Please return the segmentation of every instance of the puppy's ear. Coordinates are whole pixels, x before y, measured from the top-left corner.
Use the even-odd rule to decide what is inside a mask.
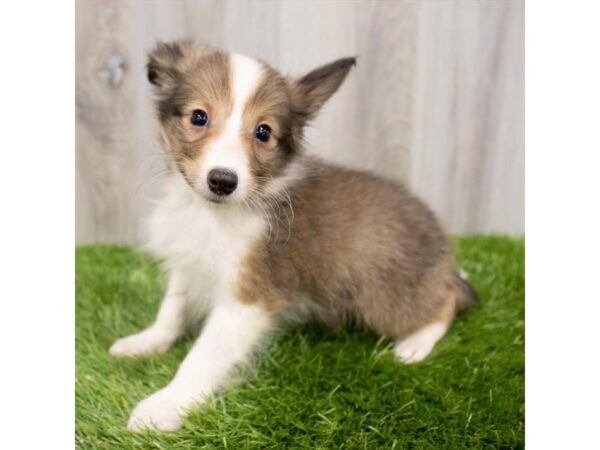
[[[147,67],[147,76],[150,83],[162,89],[167,89],[173,87],[176,83],[179,74],[178,65],[185,55],[191,48],[193,44],[189,41],[175,41],[170,43],[158,42],[154,49],[149,53]]]
[[[346,77],[350,70],[356,63],[356,57],[347,57],[335,61],[315,69],[299,79],[295,80],[295,94],[297,106],[308,119],[313,118],[326,101],[336,92]]]

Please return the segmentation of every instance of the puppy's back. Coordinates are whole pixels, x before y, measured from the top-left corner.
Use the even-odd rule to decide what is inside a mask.
[[[442,229],[433,213],[403,186],[365,172],[333,166],[308,157],[305,163],[308,169],[304,178],[288,190],[291,205],[270,208],[278,219],[278,229],[287,228],[292,208],[294,217],[289,231],[277,234],[283,237],[267,247],[264,263],[268,268],[270,281],[289,299],[295,299],[297,291],[306,294],[320,307],[319,314],[329,322],[349,322],[365,325],[384,335],[399,337],[442,315],[454,314],[455,300],[450,300],[456,290],[455,278],[448,242]]]

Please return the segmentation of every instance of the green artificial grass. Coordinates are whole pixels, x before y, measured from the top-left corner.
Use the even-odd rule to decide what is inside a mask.
[[[137,402],[169,382],[191,344],[191,339],[179,343],[169,353],[133,359],[114,359],[106,352],[113,340],[142,329],[153,321],[166,283],[157,263],[147,256],[128,248],[112,246],[87,246],[76,249],[76,445],[82,449],[315,448],[407,449],[520,448],[524,447],[524,240],[499,237],[470,237],[455,239],[458,260],[481,295],[479,305],[468,314],[457,319],[449,333],[423,363],[407,366],[395,361],[390,343],[367,332],[333,332],[316,325],[295,328],[284,334],[259,357],[256,369],[245,375],[246,381],[219,395],[185,421],[184,428],[174,433],[153,432],[137,435],[126,430],[127,417]]]

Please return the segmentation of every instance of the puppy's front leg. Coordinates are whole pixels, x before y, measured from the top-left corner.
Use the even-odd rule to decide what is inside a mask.
[[[137,356],[157,352],[166,352],[171,346],[185,331],[185,298],[187,286],[182,276],[177,272],[173,272],[170,277],[165,297],[160,307],[156,320],[151,326],[140,332],[117,340],[108,351],[115,356]]]
[[[233,299],[217,302],[200,336],[183,362],[171,383],[139,403],[132,413],[128,425],[129,430],[139,431],[145,428],[155,428],[166,431],[178,429],[181,425],[181,418],[186,415],[187,409],[204,401],[205,397],[211,394],[224,383],[234,367],[246,360],[252,350],[263,336],[272,328],[273,322],[272,314],[261,306],[245,304]]]

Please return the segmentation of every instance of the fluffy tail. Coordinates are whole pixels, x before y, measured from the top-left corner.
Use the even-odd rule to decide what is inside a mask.
[[[466,276],[461,273],[456,272],[455,277],[456,285],[458,289],[458,293],[456,303],[456,313],[459,314],[464,312],[468,310],[475,305],[478,299],[478,295],[476,291],[471,284],[467,281]]]

